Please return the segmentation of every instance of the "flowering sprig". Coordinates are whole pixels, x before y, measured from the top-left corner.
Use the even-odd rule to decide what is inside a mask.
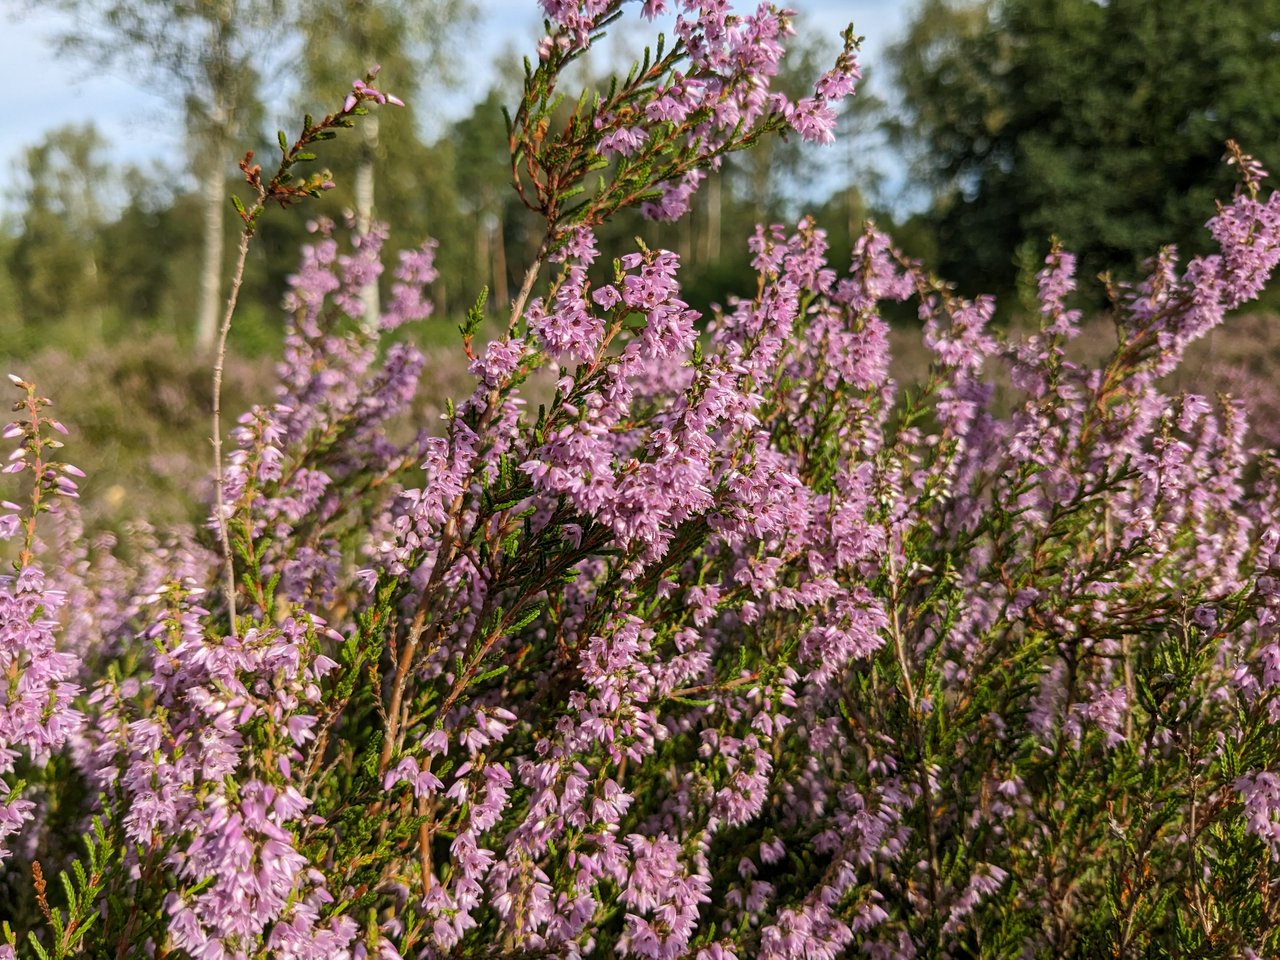
[[[356,79],[341,108],[316,120],[309,114],[305,116],[301,132],[291,144],[283,130],[278,132],[278,143],[282,159],[270,180],[264,181],[261,166],[253,163],[253,151],[247,152],[239,165],[247,184],[253,192],[254,202],[248,209],[239,198],[233,195],[233,204],[251,235],[262,212],[272,203],[286,208],[308,197],[317,197],[334,186],[328,172],[319,172],[296,182],[293,170],[296,165],[316,161],[316,155],[311,151],[317,143],[335,138],[338,130],[353,128],[356,117],[368,115],[367,104],[404,106],[403,101],[378,89],[374,83],[380,68],[375,64],[363,79]]]
[[[5,427],[4,439],[18,441],[3,472],[31,474],[29,507],[24,508],[6,500],[1,507],[9,512],[0,518],[0,532],[6,540],[21,531],[23,540],[14,567],[17,576],[0,576],[0,870],[13,851],[6,844],[36,817],[38,806],[47,804],[50,760],[80,731],[85,717],[74,705],[81,688],[74,682],[81,664],[78,656],[59,648],[57,615],[66,595],[49,583],[34,555],[37,518],[53,510],[58,498],[78,497],[75,479],[84,473],[51,456],[63,443],[47,434],[49,430],[65,435],[67,428],[44,412],[50,401],[38,395],[35,385],[11,374],[10,379],[25,395],[13,408],[22,415]],[[88,918],[85,899],[68,903],[69,917],[47,905],[39,860],[33,860],[34,882],[42,910],[53,929],[57,957],[65,956],[76,947]],[[85,883],[91,914],[102,891],[102,873],[95,855],[98,849],[90,844],[93,870]],[[5,932],[11,953],[14,936],[6,923]]]
[[[72,464],[58,461],[51,454],[62,447],[62,442],[49,434],[49,430],[66,436],[67,430],[59,421],[43,412],[50,403],[48,399],[37,395],[35,386],[12,374],[8,377],[13,384],[25,392],[24,399],[15,403],[13,409],[24,416],[10,422],[3,431],[3,439],[18,441],[0,472],[11,474],[26,472],[32,476],[29,508],[23,508],[9,501],[0,504],[0,509],[7,511],[0,515],[0,540],[9,540],[21,532],[22,543],[15,567],[20,570],[32,563],[38,515],[53,509],[56,498],[78,498],[77,478],[84,478],[84,473]]]
[[[622,79],[612,80],[606,93],[584,91],[569,117],[560,123],[552,114],[561,99],[557,89],[561,72],[622,14],[622,1],[592,2],[543,3],[549,32],[535,65],[526,64],[523,99],[509,124],[513,182],[526,205],[544,216],[554,245],[572,225],[594,227],[622,208],[643,203],[646,214],[657,219],[675,219],[683,214],[707,167],[718,166],[723,155],[750,147],[768,134],[794,128],[803,138],[828,142],[836,118],[831,106],[851,93],[859,74],[855,54],[858,41],[849,27],[836,65],[817,82],[815,96],[794,103],[770,88],[792,28],[788,11],[762,6],[753,16],[736,15],[726,6],[680,0],[671,48],[660,42]],[[646,3],[641,14],[649,20],[666,11],[666,2]],[[585,179],[602,170],[598,187],[591,189]]]
[[[253,163],[253,151],[248,151],[239,164],[246,182],[254,193],[254,202],[247,209],[238,197],[233,196],[233,202],[243,223],[237,257],[218,341],[213,373],[212,396],[212,439],[214,451],[215,519],[223,552],[224,574],[224,595],[228,610],[228,627],[233,634],[237,631],[236,576],[231,538],[229,532],[222,455],[221,391],[227,340],[237,303],[250,243],[256,232],[258,219],[271,202],[287,208],[307,197],[315,197],[333,186],[327,173],[314,174],[299,183],[294,182],[293,166],[316,159],[310,149],[315,143],[336,137],[336,130],[353,126],[355,117],[367,114],[366,102],[402,104],[401,100],[378,91],[373,84],[379,69],[376,65],[363,80],[356,80],[341,109],[324,117],[317,123],[310,115],[306,116],[299,136],[291,146],[282,130],[278,137],[282,156],[278,169],[269,181],[263,182],[261,166]]]

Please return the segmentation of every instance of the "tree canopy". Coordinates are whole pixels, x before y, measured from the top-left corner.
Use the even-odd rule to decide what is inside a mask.
[[[899,143],[913,149],[917,175],[933,190],[930,218],[937,232],[941,271],[957,278],[963,287],[1008,289],[1017,271],[1008,250],[1044,253],[1052,232],[1082,256],[1085,274],[1105,269],[1124,273],[1171,237],[1184,253],[1199,252],[1207,238],[1202,228],[1227,185],[1222,158],[1228,137],[1274,165],[1280,156],[1280,0],[1162,0],[926,0],[918,8],[905,37],[891,50],[904,111],[893,127]]]

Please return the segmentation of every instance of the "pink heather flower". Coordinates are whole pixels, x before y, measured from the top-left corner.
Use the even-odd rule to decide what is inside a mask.
[[[630,127],[620,126],[611,131],[601,138],[598,145],[601,152],[607,156],[619,156],[628,157],[636,153],[643,145],[648,138],[648,132],[643,127]]]
[[[1070,338],[1078,332],[1078,325],[1081,315],[1079,310],[1067,310],[1064,301],[1076,289],[1076,259],[1072,254],[1061,251],[1054,251],[1045,259],[1045,268],[1037,275],[1038,285],[1038,298],[1041,304],[1040,312],[1051,321],[1046,330]]]
[[[574,265],[556,293],[553,303],[545,307],[540,300],[532,302],[526,312],[526,318],[531,332],[536,336],[550,355],[570,365],[593,360],[601,344],[605,328],[604,320],[597,316],[585,296],[588,286],[584,266]]]
[[[675,221],[687,212],[694,193],[705,176],[702,170],[695,170],[688,173],[677,183],[665,182],[659,185],[662,195],[658,201],[648,201],[641,205],[641,211],[646,218],[661,221]]]
[[[815,92],[822,100],[837,100],[849,95],[854,91],[855,84],[861,77],[860,73],[855,69],[851,71],[847,70],[831,71],[823,75],[815,85]]]
[[[19,832],[24,824],[34,819],[36,807],[35,802],[12,796],[11,788],[7,782],[0,780],[0,863],[13,853],[7,845],[8,838]]]
[[[416,798],[430,796],[442,791],[444,786],[440,779],[426,770],[421,769],[416,761],[410,757],[404,757],[399,764],[384,776],[384,788],[390,790],[395,784],[403,782],[409,783]]]
[[[820,144],[834,143],[835,135],[836,115],[825,99],[813,98],[804,98],[797,102],[787,115],[788,122],[803,139]]]
[[[592,300],[600,307],[605,310],[610,310],[623,300],[615,286],[609,285],[594,288],[592,295]]]
[[[1247,188],[1257,191],[1263,182],[1269,175],[1266,169],[1256,158],[1239,152],[1235,149],[1233,144],[1228,145],[1233,147],[1224,158],[1228,165],[1238,165],[1240,169],[1240,176]]]
[[[587,227],[576,227],[569,234],[561,247],[549,258],[554,262],[573,261],[584,267],[589,266],[598,258],[595,234]]]
[[[0,690],[0,775],[11,775],[20,750],[39,768],[83,726],[85,716],[72,703],[82,690],[74,681],[81,664],[78,656],[58,649],[56,636],[57,620],[53,619],[64,602],[64,592],[47,587],[44,573],[37,565],[20,568],[16,577],[0,576],[0,676],[5,677],[7,690]],[[0,858],[6,853],[3,841],[32,816],[35,805],[12,794],[10,785],[2,779],[3,789],[0,811]]]
[[[959,929],[963,920],[970,914],[979,903],[995,894],[999,891],[1008,875],[1006,871],[995,865],[982,863],[977,865],[977,869],[970,878],[968,885],[959,898],[951,907],[942,931],[952,933]]]
[[[1270,852],[1272,861],[1280,861],[1280,777],[1270,772],[1253,772],[1240,777],[1235,786],[1243,798],[1245,827],[1250,834],[1259,838]]]
[[[495,387],[509,379],[515,371],[525,354],[525,343],[521,338],[507,340],[495,340],[487,344],[483,353],[470,363],[469,371],[479,381],[489,387]]]
[[[344,111],[350,112],[359,100],[367,100],[379,104],[390,104],[404,107],[404,102],[397,97],[386,94],[360,79],[356,79],[352,85],[352,92],[348,97],[344,106]],[[376,68],[370,71],[370,77],[376,75]]]

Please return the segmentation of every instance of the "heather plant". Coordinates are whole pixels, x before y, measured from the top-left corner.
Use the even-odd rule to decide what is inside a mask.
[[[1208,222],[1219,252],[1184,264],[1166,248],[1138,283],[1112,285],[1116,347],[1097,365],[1070,360],[1066,346],[1080,330],[1073,256],[1055,245],[1038,276],[1039,330],[1020,338],[991,329],[992,299],[964,300],[868,225],[847,267],[827,263],[825,234],[812,222],[760,228],[748,242],[758,283],[712,317],[700,318],[682,301],[678,257],[646,246],[601,264],[592,230],[627,205],[677,217],[705,169],[727,153],[788,129],[821,141],[858,76],[853,33],[811,96],[792,103],[769,89],[790,26],[785,13],[680,2],[673,36],[609,89],[557,114],[559,74],[621,13],[620,3],[544,3],[548,30],[509,123],[513,182],[546,231],[499,335],[481,343],[482,292],[459,333],[473,388],[408,439],[389,428],[424,387],[424,356],[393,330],[429,321],[434,246],[401,256],[377,325],[362,322],[384,235],[319,223],[293,282],[276,397],[242,414],[216,459],[216,501],[206,529],[153,533],[125,564],[106,542],[79,544],[73,468],[62,463],[45,400],[24,380],[9,470],[30,480],[0,521],[18,549],[14,576],[0,580],[1,757],[7,957],[512,957],[789,958],[1274,956],[1280,949],[1280,748],[1274,726],[1280,707],[1280,472],[1273,454],[1252,449],[1240,400],[1165,394],[1160,385],[1188,348],[1261,290],[1280,257],[1280,197],[1262,194],[1262,167],[1232,146],[1242,184]],[[243,252],[265,205],[324,188],[324,176],[291,180],[309,145],[384,95],[365,80],[338,112],[306,127],[271,180],[247,157]],[[914,390],[892,382],[884,304],[914,302],[932,369]],[[995,369],[1018,391],[1013,405],[992,401]]]

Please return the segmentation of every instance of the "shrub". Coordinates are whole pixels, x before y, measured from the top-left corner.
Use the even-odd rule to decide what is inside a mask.
[[[1221,252],[1185,264],[1164,250],[1142,283],[1114,291],[1118,343],[1096,367],[1068,360],[1064,346],[1078,331],[1072,256],[1055,247],[1039,276],[1040,331],[1015,340],[989,330],[992,300],[962,301],[868,226],[845,272],[826,264],[824,234],[811,222],[759,230],[750,242],[757,289],[712,319],[705,339],[681,296],[676,256],[646,247],[600,265],[591,229],[624,205],[677,216],[707,164],[787,126],[820,140],[857,75],[853,38],[811,98],[789,103],[767,89],[788,24],[774,11],[728,19],[720,6],[684,3],[673,45],[553,126],[557,74],[618,14],[619,4],[547,4],[549,30],[511,123],[514,178],[547,231],[501,336],[478,345],[479,306],[461,329],[474,389],[446,410],[443,428],[394,443],[385,427],[418,391],[424,357],[405,340],[380,349],[383,334],[428,316],[432,246],[405,256],[379,329],[363,328],[361,290],[378,272],[376,240],[345,253],[326,227],[295,275],[278,396],[239,419],[208,530],[156,536],[125,565],[105,545],[78,546],[73,511],[36,520],[75,494],[75,469],[60,463],[45,400],[24,380],[9,470],[31,478],[30,499],[0,519],[18,549],[14,576],[0,580],[0,667],[8,681],[0,717],[7,905],[25,938],[6,927],[6,956],[307,957],[584,956],[817,958],[843,956],[1264,956],[1280,950],[1275,882],[1280,850],[1279,476],[1273,456],[1251,452],[1240,402],[1159,390],[1186,348],[1259,291],[1280,256],[1280,199],[1260,195],[1261,167],[1235,149],[1243,186],[1208,224]],[[885,302],[916,302],[932,373],[916,393],[900,393],[890,378]],[[383,94],[360,83],[344,108],[283,147],[286,173],[309,142]],[[262,205],[300,192],[245,161],[259,203],[242,211],[247,242]],[[1001,365],[1020,396],[1006,415],[991,405],[988,367]],[[536,412],[524,403],[528,377],[547,366],[556,383]]]

